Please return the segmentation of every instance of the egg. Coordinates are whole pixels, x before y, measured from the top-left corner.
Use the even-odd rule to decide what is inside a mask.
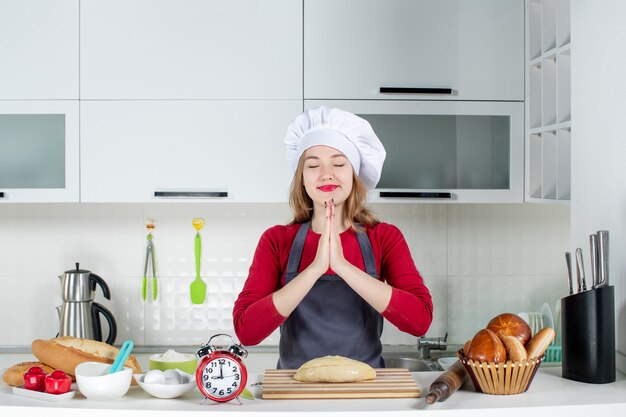
[[[151,370],[145,374],[143,382],[149,384],[164,384],[166,381],[166,376],[164,372],[159,370]]]
[[[183,382],[181,376],[177,371],[173,369],[169,369],[169,370],[164,371],[165,377],[166,377],[165,384],[171,385],[180,384]]]

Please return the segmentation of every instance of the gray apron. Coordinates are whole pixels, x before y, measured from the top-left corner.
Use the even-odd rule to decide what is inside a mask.
[[[383,317],[337,275],[324,274],[317,281],[305,297],[280,327],[279,358],[277,369],[297,369],[306,361],[320,356],[335,355],[347,357],[367,363],[375,368],[383,368],[381,336],[383,325]],[[300,226],[291,248],[287,266],[285,285],[298,275],[298,269],[310,222],[305,222]],[[356,234],[364,261],[366,273],[377,280],[376,264],[368,235],[364,232]]]

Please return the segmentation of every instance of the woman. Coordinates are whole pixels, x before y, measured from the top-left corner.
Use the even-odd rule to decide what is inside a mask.
[[[297,368],[308,360],[325,355],[339,355],[362,361],[376,368],[384,367],[380,337],[382,333],[383,317],[403,331],[419,337],[426,332],[432,320],[432,302],[430,294],[414,264],[404,237],[396,227],[379,221],[364,205],[367,189],[373,189],[379,180],[386,151],[367,121],[345,111],[321,107],[301,113],[289,128],[285,141],[288,159],[294,172],[290,195],[290,204],[294,217],[290,225],[270,227],[260,238],[245,285],[234,305],[233,315],[235,332],[243,345],[256,345],[280,326],[280,335],[278,368]]]

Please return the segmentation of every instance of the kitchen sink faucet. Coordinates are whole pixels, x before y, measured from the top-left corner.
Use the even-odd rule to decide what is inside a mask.
[[[434,338],[418,337],[417,340],[417,357],[420,359],[429,359],[431,356],[431,350],[447,350],[447,333],[443,338],[439,337]]]

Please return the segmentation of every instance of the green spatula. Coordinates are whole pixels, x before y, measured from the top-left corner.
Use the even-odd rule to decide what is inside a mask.
[[[191,282],[190,290],[191,302],[194,304],[203,304],[206,296],[206,283],[200,278],[201,243],[200,231],[204,225],[204,219],[200,218],[194,218],[191,223],[196,230],[195,243],[195,254],[196,276],[195,280]]]

